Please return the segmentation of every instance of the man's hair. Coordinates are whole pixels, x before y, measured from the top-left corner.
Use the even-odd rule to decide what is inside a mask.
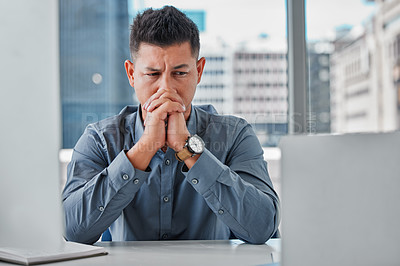
[[[151,8],[146,10],[142,13],[137,15],[131,26],[130,41],[130,50],[133,61],[138,52],[141,43],[147,43],[159,46],[160,47],[165,47],[186,42],[190,43],[192,55],[197,59],[199,55],[200,44],[199,37],[199,31],[195,23],[191,20],[183,13],[174,7],[172,6],[165,6],[161,9],[154,10]]]

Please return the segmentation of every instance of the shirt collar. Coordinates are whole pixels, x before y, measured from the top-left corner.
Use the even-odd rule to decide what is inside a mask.
[[[136,113],[135,128],[134,127],[135,132],[134,137],[134,144],[137,143],[143,134],[144,130],[143,122],[141,117],[142,117],[141,105],[139,103],[138,109]]]
[[[193,135],[197,133],[197,115],[196,110],[193,105],[192,103],[191,105],[191,112],[189,117],[186,123],[188,130],[191,135]]]

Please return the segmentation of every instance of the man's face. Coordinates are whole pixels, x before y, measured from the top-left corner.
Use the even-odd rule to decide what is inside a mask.
[[[145,43],[140,44],[139,50],[133,63],[127,60],[125,66],[131,86],[135,88],[136,95],[142,107],[148,98],[160,89],[175,89],[182,100],[186,108],[185,118],[189,115],[192,100],[194,96],[197,85],[200,81],[205,62],[204,57],[197,61],[191,52],[191,47],[189,42],[184,42],[186,43],[173,45],[166,47],[161,47]]]

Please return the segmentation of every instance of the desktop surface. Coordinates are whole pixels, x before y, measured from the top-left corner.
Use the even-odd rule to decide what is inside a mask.
[[[98,242],[94,245],[105,247],[109,254],[104,256],[98,256],[54,263],[49,263],[44,265],[110,265],[114,266],[125,265],[276,265],[280,260],[280,239],[271,239],[262,245],[254,245],[245,243],[239,240],[190,240],[168,241],[138,241],[116,242]],[[13,265],[1,261],[0,265]]]

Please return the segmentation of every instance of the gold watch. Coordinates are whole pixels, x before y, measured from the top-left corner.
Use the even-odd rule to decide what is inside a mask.
[[[176,156],[177,160],[181,162],[187,159],[196,155],[196,154],[200,154],[203,153],[205,146],[204,141],[197,135],[192,135],[194,136],[189,136],[182,150],[178,152],[175,153],[175,158]]]

